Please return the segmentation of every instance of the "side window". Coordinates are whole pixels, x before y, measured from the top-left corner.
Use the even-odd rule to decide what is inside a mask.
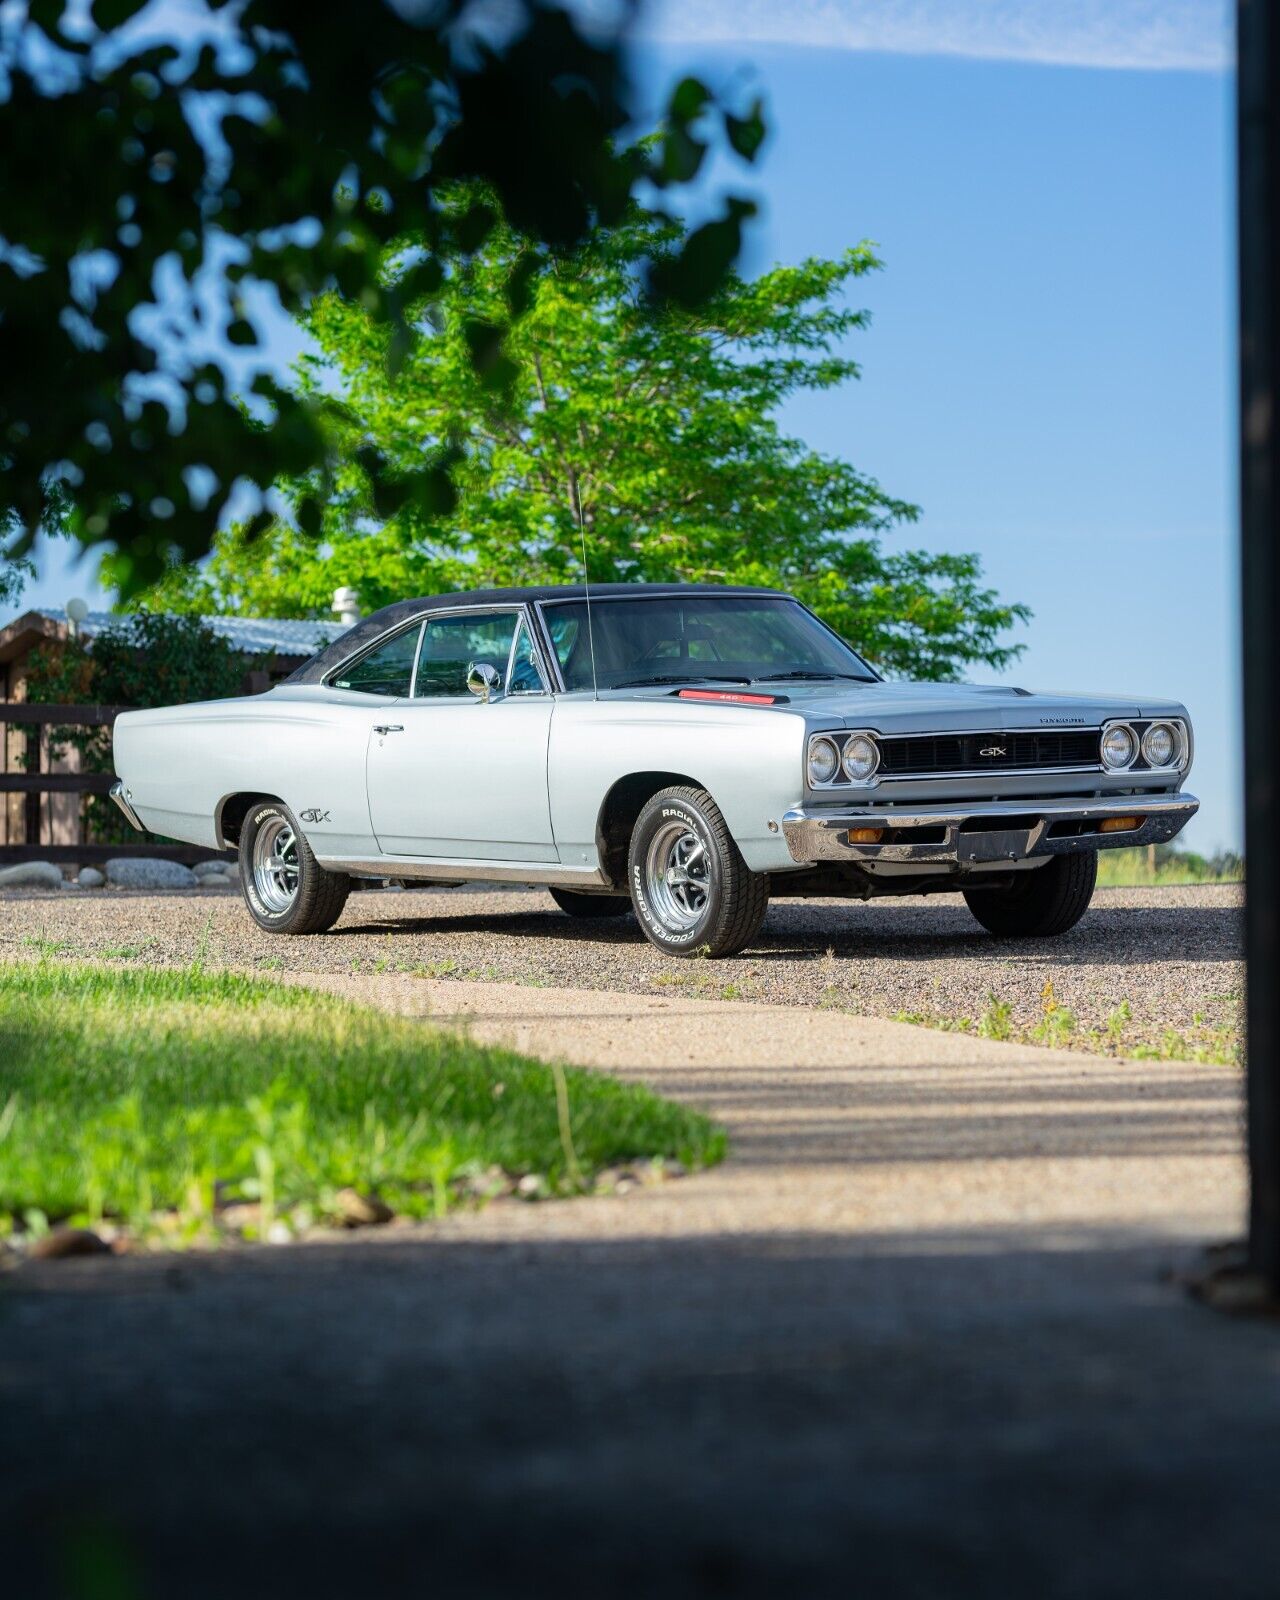
[[[369,694],[406,697],[410,694],[414,660],[421,626],[415,624],[346,665],[330,681],[333,687]]]
[[[510,682],[505,686],[512,694],[545,692],[545,687],[528,629],[522,619],[519,627],[512,659]]]
[[[544,616],[560,666],[567,673],[578,640],[579,624],[576,618],[565,615],[565,607],[548,607]]]
[[[423,632],[414,693],[416,697],[467,697],[466,676],[470,663],[488,663],[501,675],[505,689],[512,644],[519,616],[516,611],[461,613],[427,620]]]

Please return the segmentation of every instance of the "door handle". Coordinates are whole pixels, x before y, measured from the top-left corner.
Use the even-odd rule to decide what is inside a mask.
[[[378,734],[383,735],[404,731],[403,725],[387,725],[374,725],[373,731]]]

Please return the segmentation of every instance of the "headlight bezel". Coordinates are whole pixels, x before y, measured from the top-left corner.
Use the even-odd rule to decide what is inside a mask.
[[[805,774],[807,789],[828,792],[833,790],[848,791],[869,790],[879,783],[881,756],[879,737],[874,729],[823,729],[810,734],[806,746]],[[866,741],[874,753],[875,765],[863,776],[859,777],[850,772],[845,763],[846,752],[854,741]],[[821,745],[827,745],[834,751],[835,766],[828,778],[815,777],[812,764],[814,750]]]
[[[1151,721],[1141,734],[1140,753],[1149,770],[1160,772],[1180,770],[1185,763],[1186,738],[1185,725],[1173,718],[1161,718]],[[1155,760],[1148,750],[1148,742],[1154,732],[1162,729],[1167,730],[1170,737],[1171,751],[1169,758],[1164,761]]]
[[[809,737],[806,755],[806,778],[809,787],[815,789],[831,787],[838,779],[842,769],[841,763],[842,759],[841,749],[835,738],[829,734],[819,734]],[[821,747],[829,750],[831,758],[831,768],[830,775],[824,778],[816,776],[814,772],[814,755]]]
[[[1099,736],[1099,761],[1104,770],[1110,772],[1123,772],[1131,770],[1139,758],[1141,747],[1140,735],[1127,719],[1112,719],[1102,726]],[[1107,744],[1112,735],[1121,733],[1126,737],[1129,752],[1124,760],[1114,761],[1108,759]]]
[[[847,735],[840,753],[840,769],[851,784],[861,787],[869,785],[876,779],[882,758],[878,742],[869,732],[853,731]],[[865,773],[856,773],[852,770],[849,763],[850,753],[855,745],[865,745],[871,752],[872,764]]]
[[[1190,768],[1191,734],[1188,722],[1180,716],[1156,717],[1121,717],[1109,719],[1102,724],[1099,734],[1099,764],[1103,772],[1111,775],[1131,773],[1142,775],[1168,775],[1185,773]],[[1105,746],[1109,733],[1118,728],[1124,729],[1131,742],[1131,752],[1126,763],[1113,765],[1106,760]],[[1168,762],[1156,763],[1147,753],[1148,736],[1154,728],[1167,728],[1174,744]]]

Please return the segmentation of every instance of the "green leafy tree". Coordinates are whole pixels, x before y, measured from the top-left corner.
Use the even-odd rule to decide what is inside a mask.
[[[0,551],[0,606],[7,606],[17,601],[31,572],[29,563],[7,558]]]
[[[739,116],[717,105],[704,85],[687,78],[672,93],[663,141],[642,154],[615,151],[610,141],[633,118],[626,46],[629,1],[581,26],[572,8],[545,0],[436,0],[410,5],[371,0],[340,9],[297,0],[209,0],[180,9],[137,0],[30,0],[0,6],[0,145],[6,153],[0,227],[0,526],[13,516],[28,547],[40,528],[63,524],[82,544],[116,546],[115,577],[129,590],[157,576],[171,559],[202,556],[236,483],[259,486],[324,465],[329,437],[317,397],[283,391],[267,378],[255,302],[301,311],[314,293],[334,285],[379,323],[392,368],[411,351],[417,329],[404,309],[439,286],[444,262],[482,246],[495,220],[491,206],[450,210],[435,203],[440,183],[484,179],[528,237],[549,248],[572,246],[596,223],[616,221],[641,183],[650,194],[692,179],[711,144],[722,141],[750,160],[764,134],[758,106]],[[736,197],[651,276],[656,292],[695,300],[733,257],[749,203]],[[452,501],[447,458],[422,455],[399,488],[429,510]],[[519,277],[476,346],[476,359],[491,363],[525,298]],[[412,228],[421,244],[412,268],[393,278],[384,270],[388,242]]]
[[[578,580],[585,565],[592,579],[768,584],[792,591],[889,671],[929,678],[953,677],[972,664],[1001,667],[1018,652],[1004,636],[1028,612],[984,588],[976,556],[885,550],[882,536],[918,513],[847,462],[816,453],[778,426],[777,408],[797,391],[829,391],[859,374],[843,347],[867,318],[845,302],[847,288],[880,264],[865,243],[834,260],[809,260],[746,280],[732,273],[699,308],[652,307],[637,279],[638,263],[663,263],[681,247],[677,228],[636,211],[546,267],[533,282],[530,308],[506,341],[498,377],[475,368],[476,329],[491,326],[526,258],[527,240],[505,225],[414,309],[427,331],[393,375],[386,365],[389,332],[351,300],[334,294],[318,300],[306,321],[320,351],[304,363],[304,387],[333,395],[344,464],[324,505],[318,542],[289,522],[222,535],[206,570],[175,572],[152,603],[277,615],[325,614],[335,586],[353,585],[368,608],[410,595],[479,585]],[[424,454],[452,448],[458,504],[448,515],[431,515],[398,488]],[[305,503],[317,486],[307,479],[291,487],[294,503]],[[401,261],[412,262],[417,241],[405,241]]]
[[[266,665],[267,658],[248,660],[197,616],[142,613],[129,616],[91,638],[75,638],[36,648],[27,666],[27,699],[44,704],[97,704],[140,708],[231,697],[240,693],[245,671]],[[72,749],[79,751],[81,771],[112,773],[111,731],[107,728],[54,727],[49,730],[49,755],[56,760]],[[93,838],[105,842],[138,838],[113,803],[101,796],[88,796],[85,802],[85,820]]]

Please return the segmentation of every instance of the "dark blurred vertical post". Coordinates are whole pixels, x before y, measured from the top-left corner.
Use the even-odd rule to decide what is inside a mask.
[[[1247,999],[1248,1135],[1251,1178],[1250,1257],[1274,1293],[1280,1293],[1280,852],[1276,836],[1277,744],[1280,740],[1280,564],[1280,417],[1276,413],[1280,370],[1280,17],[1276,0],[1238,0],[1238,142],[1241,335],[1242,535],[1242,593],[1246,826],[1248,995]]]

